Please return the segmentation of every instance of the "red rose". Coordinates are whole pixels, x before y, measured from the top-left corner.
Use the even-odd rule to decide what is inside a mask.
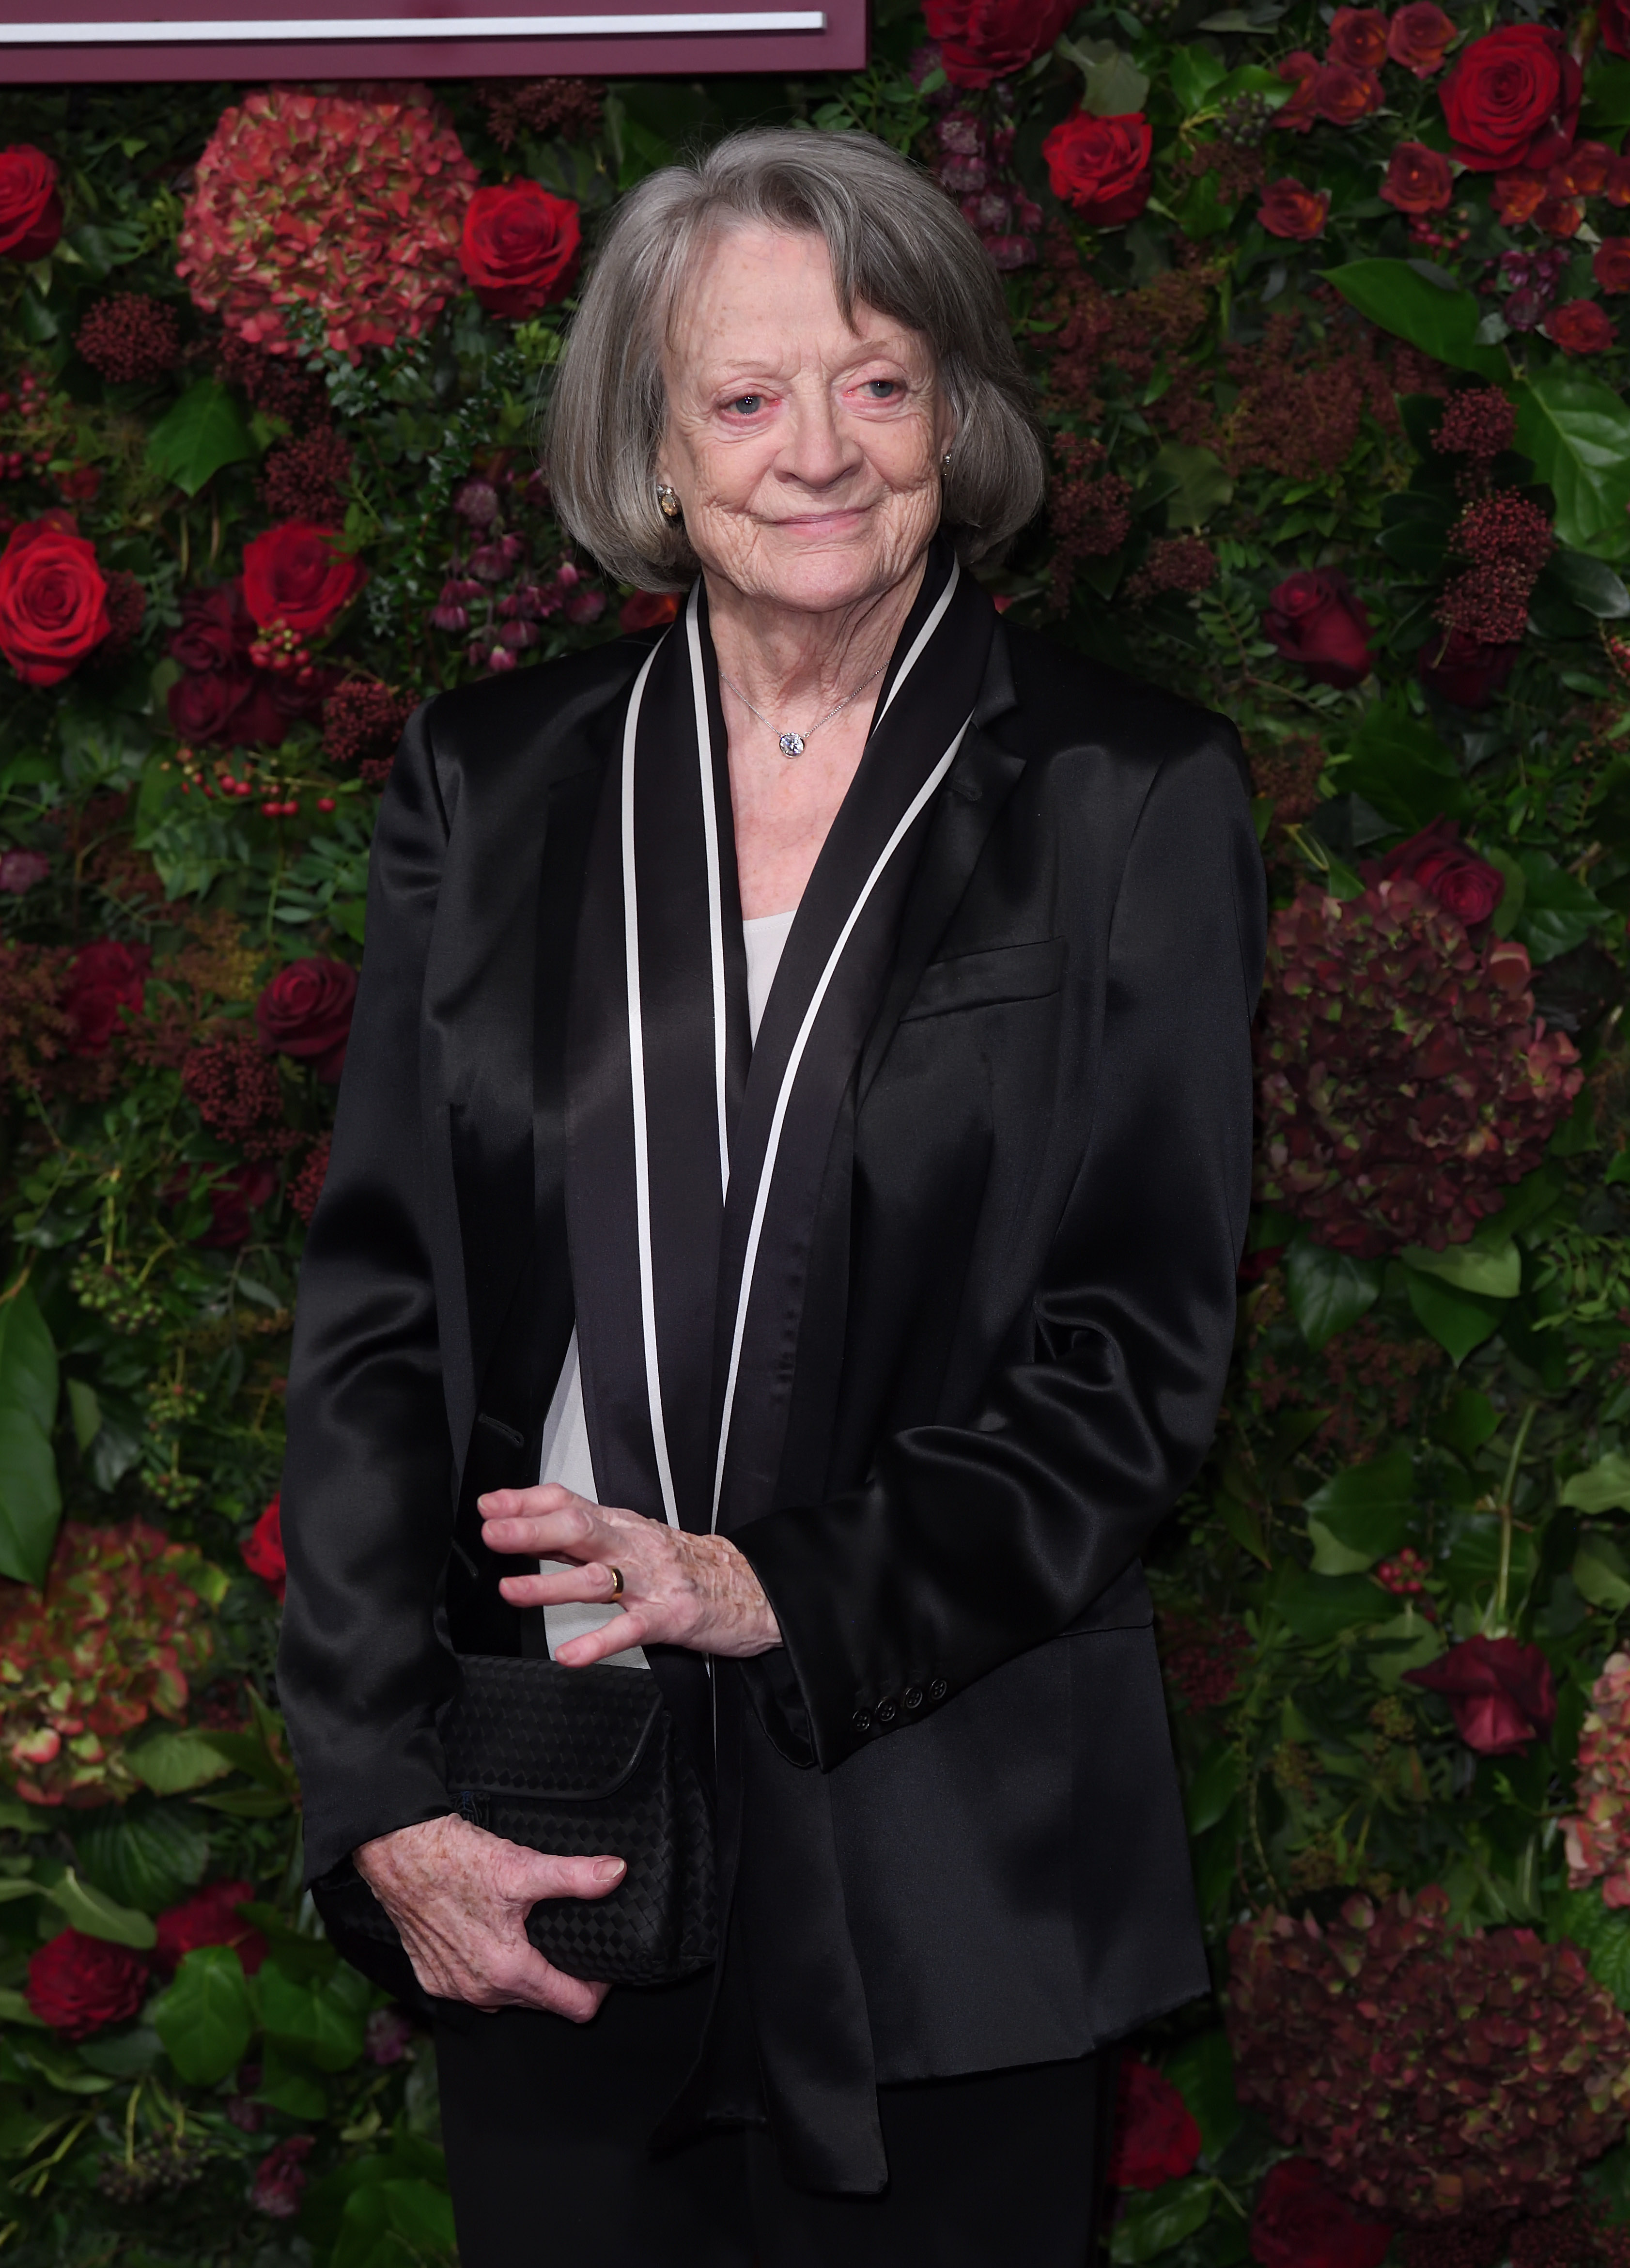
[[[1534,218],[1545,201],[1545,176],[1530,171],[1522,170],[1497,174],[1492,186],[1491,205],[1502,226],[1517,227]]]
[[[1597,195],[1605,191],[1615,161],[1615,154],[1604,144],[1589,140],[1578,144],[1565,158],[1553,166],[1547,178],[1547,191],[1552,196]]]
[[[194,590],[182,594],[180,604],[181,623],[167,642],[168,652],[188,671],[219,671],[246,659],[254,637],[254,626],[244,604],[240,586],[235,582],[204,591]]]
[[[1081,110],[1056,126],[1044,139],[1043,150],[1053,193],[1099,227],[1113,226],[1136,218],[1147,203],[1151,190],[1153,131],[1142,113],[1102,119]]]
[[[924,14],[929,36],[940,45],[942,64],[948,80],[955,85],[980,88],[1019,70],[1054,45],[1076,11],[1073,0],[926,0]]]
[[[1630,0],[1598,0],[1597,19],[1601,44],[1607,52],[1621,57],[1630,58]]]
[[[279,1491],[266,1506],[240,1549],[247,1569],[273,1589],[280,1603],[284,1600],[286,1587],[286,1565],[281,1533],[281,1495]]]
[[[252,1228],[251,1213],[263,1207],[276,1191],[277,1173],[265,1163],[247,1163],[229,1169],[209,1190],[212,1225],[196,1241],[203,1248],[233,1249],[246,1241]]]
[[[1630,238],[1604,238],[1593,255],[1592,269],[1594,278],[1602,291],[1615,295],[1630,291]]]
[[[678,598],[673,593],[658,594],[637,591],[622,607],[619,613],[619,627],[625,632],[632,632],[667,624],[677,618]]]
[[[574,202],[554,195],[530,179],[518,179],[502,186],[477,188],[466,209],[461,250],[461,263],[483,308],[501,317],[524,320],[564,296],[575,278],[580,251],[579,209]]]
[[[129,946],[112,940],[100,940],[82,948],[74,960],[62,1005],[77,1027],[71,1053],[83,1057],[97,1057],[105,1053],[124,1009],[139,1015],[144,1002],[144,978],[151,962],[151,950],[146,946]]]
[[[173,1971],[186,1955],[203,1947],[230,1946],[237,1949],[245,1973],[254,1974],[270,1949],[264,1936],[238,1915],[236,1906],[253,1899],[254,1892],[248,1881],[214,1882],[157,1916],[155,1959],[161,1967]]]
[[[1202,2133],[1178,2089],[1158,2069],[1128,2058],[1121,2062],[1117,2085],[1116,2120],[1109,2179],[1115,2187],[1153,2190],[1190,2173],[1201,2153]]]
[[[1563,156],[1573,141],[1581,100],[1583,74],[1557,30],[1530,24],[1496,28],[1465,48],[1440,91],[1456,158],[1472,170],[1492,172],[1520,167],[1544,168]]]
[[[1523,1645],[1511,1638],[1490,1638],[1476,1635],[1455,1646],[1435,1661],[1405,1673],[1406,1680],[1447,1697],[1459,1734],[1468,1747],[1485,1756],[1523,1752],[1534,1739],[1547,1734],[1557,1713],[1554,1683],[1550,1661],[1538,1646]]]
[[[1382,108],[1384,99],[1381,80],[1373,70],[1358,70],[1339,63],[1328,63],[1321,66],[1309,85],[1309,100],[1317,117],[1339,127],[1351,127]]]
[[[1614,343],[1613,322],[1597,301],[1575,298],[1551,308],[1544,318],[1542,328],[1552,342],[1569,355],[1598,353],[1610,349]]]
[[[254,622],[263,628],[278,620],[303,636],[318,635],[352,599],[367,578],[361,562],[339,549],[334,530],[299,521],[289,521],[257,537],[245,547],[242,581],[244,601]]]
[[[1504,894],[1505,876],[1460,843],[1457,821],[1442,815],[1378,860],[1363,862],[1360,872],[1368,883],[1403,878],[1418,883],[1470,930],[1490,918]]]
[[[69,1928],[47,1942],[30,1958],[25,1994],[31,2010],[42,2022],[68,2039],[77,2041],[136,2014],[143,2006],[151,1977],[145,1962],[128,1948]]]
[[[1416,670],[1421,682],[1441,697],[1468,710],[1481,710],[1504,688],[1521,650],[1520,643],[1486,644],[1456,628],[1440,640],[1431,640],[1420,650]]]
[[[1311,240],[1322,235],[1330,204],[1330,192],[1309,189],[1294,178],[1287,177],[1267,186],[1257,215],[1264,228],[1278,238],[1296,240]]]
[[[257,2210],[273,2218],[291,2219],[299,2213],[303,2192],[308,2178],[305,2164],[315,2144],[313,2136],[298,2133],[276,2145],[260,2162],[252,2183],[251,2202]]]
[[[1276,66],[1276,76],[1294,88],[1290,99],[1274,112],[1272,123],[1278,129],[1308,132],[1316,121],[1312,89],[1321,67],[1318,59],[1309,51],[1298,50],[1281,60]]]
[[[251,691],[254,674],[245,666],[223,670],[190,672],[170,686],[166,697],[170,726],[180,740],[189,745],[233,746],[237,739],[232,723]]]
[[[108,636],[111,626],[107,603],[107,584],[98,566],[93,545],[78,536],[70,515],[51,512],[14,528],[0,558],[0,651],[25,683],[47,688],[65,680],[77,662]]]
[[[331,1083],[339,1080],[343,1064],[358,984],[356,971],[347,964],[314,956],[288,964],[266,987],[255,1003],[255,1022],[263,1045],[269,1050],[313,1062],[320,1079]]]
[[[54,162],[33,145],[21,144],[0,151],[0,255],[23,261],[36,260],[52,250],[61,236],[63,215],[56,184],[57,170]]]
[[[1311,679],[1342,688],[1355,685],[1369,674],[1368,625],[1365,612],[1345,577],[1335,571],[1300,571],[1275,587],[1263,617],[1263,628],[1284,659],[1299,663]]]
[[[1556,238],[1567,239],[1577,233],[1583,218],[1583,207],[1577,200],[1548,196],[1541,201],[1533,217],[1536,224],[1540,229]]]
[[[1380,195],[1401,212],[1421,215],[1446,210],[1453,199],[1453,174],[1447,158],[1418,142],[1405,141],[1393,147]]]
[[[1412,0],[1393,16],[1388,35],[1388,55],[1390,60],[1422,80],[1442,67],[1449,48],[1457,35],[1452,19],[1431,0]]]
[[[1385,13],[1380,10],[1343,7],[1337,9],[1329,29],[1329,55],[1333,61],[1357,70],[1376,70],[1383,63],[1388,55],[1389,25]]]
[[[1306,2159],[1294,2158],[1279,2161],[1271,2169],[1259,2194],[1250,2229],[1250,2257],[1263,2268],[1379,2268],[1391,2244],[1391,2228],[1360,2213],[1331,2185],[1323,2169]]]

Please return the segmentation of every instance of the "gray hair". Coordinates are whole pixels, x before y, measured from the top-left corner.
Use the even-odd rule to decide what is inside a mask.
[[[610,226],[570,331],[546,416],[545,447],[551,491],[561,524],[616,578],[652,592],[684,590],[697,568],[682,525],[667,521],[657,508],[655,464],[667,416],[660,357],[676,298],[698,254],[719,230],[743,221],[822,238],[830,253],[837,296],[847,320],[859,300],[926,338],[959,427],[944,482],[943,519],[968,563],[996,554],[1039,510],[1045,490],[1045,456],[998,276],[977,234],[953,203],[917,166],[871,136],[791,128],[741,131],[696,160],[655,172],[625,197]]]

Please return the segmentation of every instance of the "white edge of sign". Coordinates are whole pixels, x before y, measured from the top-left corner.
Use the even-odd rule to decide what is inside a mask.
[[[828,29],[825,11],[787,10],[625,14],[294,19],[247,19],[237,21],[138,21],[0,24],[0,46],[128,45],[536,38],[810,33]]]

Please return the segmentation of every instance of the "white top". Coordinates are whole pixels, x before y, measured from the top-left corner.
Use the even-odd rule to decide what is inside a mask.
[[[583,1403],[578,1342],[574,1330],[553,1393],[543,1431],[539,1484],[559,1484],[594,1503],[599,1500]],[[750,1035],[755,1042],[778,967],[796,913],[796,909],[742,922],[746,954]],[[623,1609],[575,1603],[543,1609],[549,1650],[552,1659],[560,1646],[600,1626]],[[648,1668],[643,1648],[637,1646],[607,1658],[609,1664]],[[542,1559],[540,1570],[561,1569],[572,1563]]]

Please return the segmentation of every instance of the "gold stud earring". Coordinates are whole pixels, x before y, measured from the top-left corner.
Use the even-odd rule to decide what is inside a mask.
[[[676,491],[668,484],[659,484],[657,490],[659,508],[663,517],[671,523],[679,521],[682,516],[682,508]]]

